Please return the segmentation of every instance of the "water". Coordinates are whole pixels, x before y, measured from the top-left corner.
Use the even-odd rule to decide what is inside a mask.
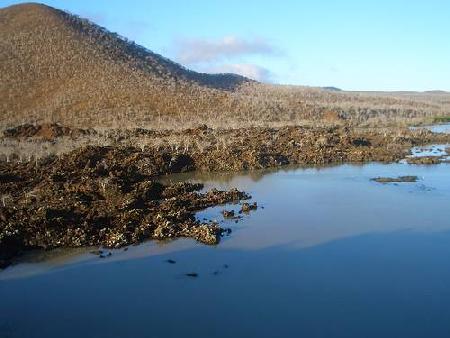
[[[439,125],[434,125],[422,127],[414,127],[411,129],[420,129],[424,128],[429,130],[435,133],[450,133],[450,124],[437,124]]]
[[[450,161],[450,154],[447,154],[447,149],[450,149],[450,144],[441,144],[439,145],[433,145],[414,147],[411,150],[411,157],[418,157],[437,156],[442,157],[442,161]],[[433,132],[433,133],[437,133],[450,134],[450,124],[439,124],[441,125],[436,125],[421,127],[414,127],[411,129],[427,129]]]
[[[359,166],[347,165],[324,168],[294,168],[275,171],[261,171],[239,174],[192,174],[172,176],[171,180],[189,180],[205,182],[207,189],[237,187],[249,192],[262,208],[248,215],[239,224],[223,220],[220,214],[222,207],[212,208],[198,214],[199,218],[217,219],[233,229],[232,234],[215,247],[198,244],[191,240],[178,240],[165,243],[151,242],[122,251],[114,251],[110,258],[102,259],[81,250],[60,251],[45,257],[33,255],[33,259],[0,272],[0,337],[250,337],[449,337],[450,330],[450,164],[424,166],[373,163]],[[369,180],[374,177],[416,175],[421,179],[416,183],[380,184]],[[185,276],[192,272],[198,273],[198,278]],[[166,263],[168,259],[176,260],[176,264]]]
[[[195,180],[204,180],[209,187],[227,188],[235,186],[250,192],[263,208],[248,216],[241,223],[225,222],[235,231],[217,247],[207,247],[188,240],[179,240],[164,245],[151,243],[114,253],[110,259],[101,259],[88,254],[70,254],[49,260],[15,266],[0,274],[1,329],[11,337],[137,337],[177,337],[181,335],[201,337],[271,337],[275,336],[344,337],[447,337],[450,330],[450,208],[450,165],[422,166],[369,164],[362,166],[342,166],[319,169],[301,169],[246,175],[226,175],[190,176]],[[369,181],[372,176],[418,175],[421,179],[417,184],[380,184]],[[198,215],[221,220],[218,208],[212,208]],[[198,272],[199,278],[188,278],[184,273]],[[176,264],[165,263],[168,258],[175,260]]]
[[[438,156],[444,156],[447,154],[446,149],[450,147],[450,144],[445,144],[447,145],[437,145],[421,146],[412,148],[411,152],[411,156],[413,157],[417,157]]]
[[[450,124],[443,124],[439,125],[429,126],[428,129],[435,133],[450,133]]]

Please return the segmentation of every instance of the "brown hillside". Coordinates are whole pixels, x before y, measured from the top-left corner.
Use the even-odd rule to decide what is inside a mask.
[[[22,4],[0,9],[0,129],[28,122],[59,122],[65,125],[86,127],[111,126],[115,127],[134,126],[156,128],[181,128],[204,123],[211,126],[230,127],[299,124],[313,120],[328,123],[351,123],[361,125],[382,125],[406,123],[450,115],[450,94],[441,92],[425,93],[390,93],[350,92],[295,86],[285,86],[261,84],[235,74],[202,74],[191,71],[87,20],[47,6],[38,4]]]
[[[0,9],[1,55],[0,69],[1,77],[0,95],[1,99],[2,119],[11,114],[26,112],[36,116],[57,116],[63,111],[67,114],[82,117],[87,112],[94,114],[106,111],[112,114],[143,113],[173,113],[181,111],[194,112],[204,104],[213,105],[221,98],[221,93],[215,89],[232,89],[249,80],[241,76],[230,74],[213,75],[196,73],[147,50],[88,21],[44,5],[36,4],[23,4]]]

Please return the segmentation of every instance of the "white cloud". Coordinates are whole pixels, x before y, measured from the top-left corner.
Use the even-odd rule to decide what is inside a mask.
[[[239,74],[252,79],[263,82],[271,82],[273,75],[269,70],[246,59],[256,56],[280,56],[281,54],[278,49],[266,40],[262,38],[248,39],[244,39],[234,36],[227,36],[219,39],[179,39],[175,41],[172,49],[174,57],[177,61],[192,68],[202,72],[213,73],[232,73]]]
[[[215,66],[208,67],[204,70],[207,72],[214,73],[233,73],[237,74],[242,75],[251,79],[262,82],[270,82],[272,78],[272,73],[267,69],[263,67],[253,64],[237,63],[232,64],[223,64]]]
[[[246,40],[238,38],[234,36],[228,36],[217,40],[205,39],[188,39],[176,41],[175,53],[178,61],[187,64],[194,64],[208,62],[217,62],[226,59],[250,55],[275,55],[279,52],[273,46],[263,39],[260,38],[251,40]]]

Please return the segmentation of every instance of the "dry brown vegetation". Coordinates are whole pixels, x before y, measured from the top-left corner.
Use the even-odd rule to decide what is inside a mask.
[[[166,153],[190,156],[196,163],[195,169],[203,171],[232,171],[273,167],[288,164],[299,164],[303,165],[351,162],[383,161],[388,162],[398,160],[405,157],[413,146],[433,143],[446,144],[450,143],[450,134],[436,134],[424,129],[411,130],[399,128],[395,129],[378,129],[339,127],[302,127],[296,126],[275,128],[261,127],[225,129],[215,129],[202,126],[197,128],[179,130],[115,129],[76,131],[68,130],[67,135],[50,138],[46,135],[35,136],[23,134],[23,126],[9,130],[7,134],[20,136],[0,137],[0,164],[5,162],[14,165],[46,162],[48,158],[60,157],[72,151],[90,146],[99,147],[134,148],[143,153],[150,151],[157,153]],[[47,127],[38,130],[51,128]]]
[[[272,85],[253,82],[240,76],[229,74],[210,75],[193,72],[175,63],[84,19],[43,5],[26,4],[0,9],[0,126],[4,128],[26,123],[60,122],[65,125],[81,127],[142,127],[156,129],[178,129],[204,124],[212,127],[233,128],[245,126],[273,126],[314,124],[318,123],[349,124],[362,126],[412,124],[450,114],[450,94],[441,92],[425,93],[366,93],[331,91],[317,88]]]

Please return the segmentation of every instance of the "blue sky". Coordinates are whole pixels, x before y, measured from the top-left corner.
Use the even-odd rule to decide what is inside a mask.
[[[191,1],[169,0],[131,1],[97,0],[50,0],[43,3],[86,17],[111,30],[132,39],[150,49],[196,70],[216,72],[227,71],[239,72],[257,79],[276,83],[318,86],[334,86],[349,90],[450,90],[450,0],[395,0],[361,1],[351,0],[333,1],[329,0],[309,1],[292,0],[278,1],[228,0],[224,1],[206,0]],[[1,7],[20,2],[0,0]]]

